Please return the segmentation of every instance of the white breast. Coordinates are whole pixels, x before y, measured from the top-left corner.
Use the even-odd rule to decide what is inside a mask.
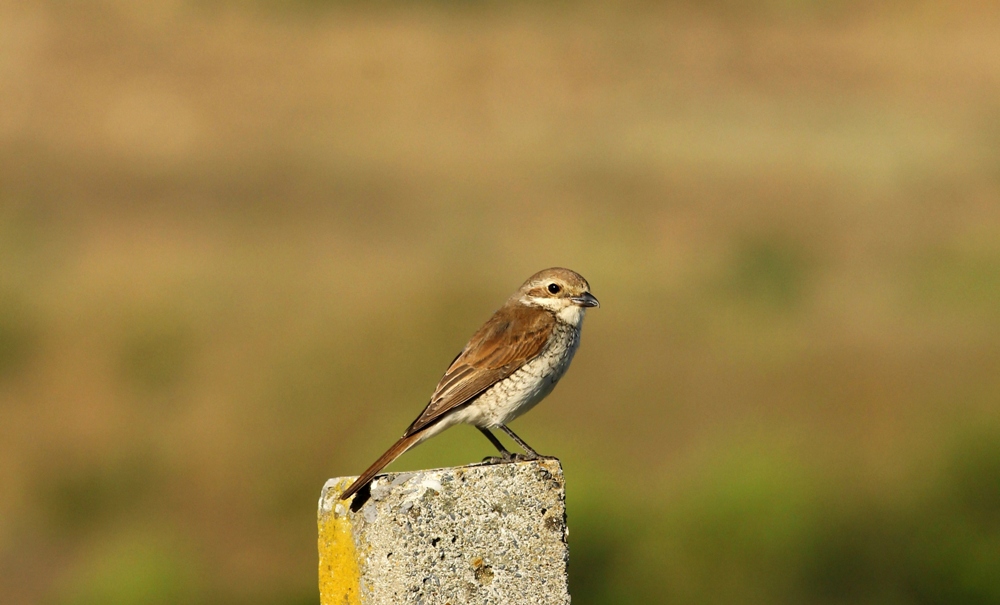
[[[520,368],[507,378],[494,385],[457,414],[456,423],[466,423],[487,428],[493,428],[509,422],[529,410],[550,393],[568,368],[579,344],[579,331],[576,326],[558,322],[549,342],[540,354]]]

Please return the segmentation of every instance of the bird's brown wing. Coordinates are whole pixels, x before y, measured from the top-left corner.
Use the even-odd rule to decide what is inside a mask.
[[[551,314],[541,309],[528,307],[515,303],[509,303],[496,312],[492,318],[476,333],[444,374],[425,409],[404,433],[404,437],[410,436],[433,423],[451,410],[470,402],[497,382],[509,376],[528,361],[540,353],[550,338],[556,321]]]

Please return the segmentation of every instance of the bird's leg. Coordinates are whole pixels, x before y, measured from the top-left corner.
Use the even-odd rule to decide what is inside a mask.
[[[539,454],[505,425],[499,425],[499,428],[509,435],[527,454],[521,455],[514,455],[515,459],[530,460],[535,460],[546,457]]]
[[[492,464],[510,462],[515,459],[515,455],[508,451],[498,439],[488,429],[481,427],[477,427],[490,442],[497,448],[501,455],[499,457],[495,456],[483,458],[483,462]]]

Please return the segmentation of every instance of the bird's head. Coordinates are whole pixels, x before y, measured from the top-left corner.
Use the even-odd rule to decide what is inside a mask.
[[[590,292],[589,283],[579,274],[566,268],[549,268],[534,274],[523,284],[516,295],[522,304],[546,309],[567,323],[577,325],[582,319],[586,308],[599,306],[599,302]]]

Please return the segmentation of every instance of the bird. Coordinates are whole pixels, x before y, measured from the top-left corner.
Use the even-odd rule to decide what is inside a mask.
[[[537,452],[507,427],[508,423],[532,408],[549,394],[567,370],[579,345],[581,328],[587,308],[599,307],[599,300],[590,293],[590,285],[580,274],[566,268],[552,267],[535,273],[479,328],[445,371],[425,408],[398,440],[341,494],[340,499],[346,500],[370,484],[377,473],[409,449],[457,424],[472,424],[499,450],[500,456],[487,458],[486,462],[498,463],[543,458]],[[501,429],[524,450],[525,454],[512,454],[490,430]]]

